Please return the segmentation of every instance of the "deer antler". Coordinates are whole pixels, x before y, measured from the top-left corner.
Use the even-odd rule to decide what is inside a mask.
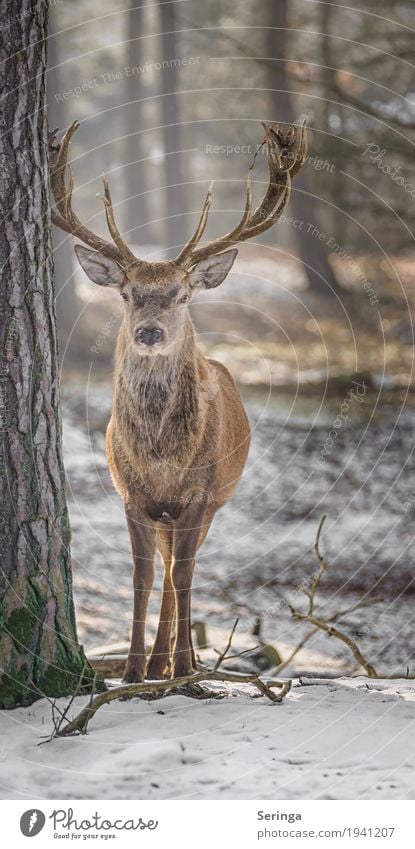
[[[196,246],[205,230],[211,199],[211,187],[207,195],[198,226],[194,234],[184,247],[175,261],[178,265],[188,268],[205,258],[219,253],[234,244],[256,236],[268,229],[278,220],[289,201],[292,177],[301,169],[307,154],[307,143],[305,121],[300,128],[291,125],[282,127],[275,123],[264,123],[265,137],[264,143],[267,147],[269,174],[269,184],[261,204],[252,213],[252,196],[251,175],[258,151],[255,155],[248,174],[245,209],[241,219],[237,226],[227,234],[197,249]]]
[[[80,123],[75,121],[69,127],[59,141],[56,138],[58,130],[49,131],[49,155],[51,178],[51,187],[56,206],[52,211],[52,220],[54,224],[69,233],[77,237],[90,247],[115,260],[123,267],[139,261],[130,250],[123,240],[115,222],[110,192],[107,179],[104,177],[104,194],[103,198],[107,223],[113,242],[107,241],[93,233],[89,228],[82,224],[72,208],[73,177],[67,162],[69,144]],[[69,173],[68,182],[66,186],[66,174],[67,168]]]
[[[196,230],[175,261],[176,265],[190,268],[202,259],[222,252],[225,248],[258,235],[268,229],[279,219],[289,200],[291,188],[291,180],[304,164],[307,152],[307,144],[305,123],[299,128],[293,125],[284,126],[264,122],[265,138],[261,146],[266,145],[267,149],[269,172],[269,183],[261,204],[252,213],[252,190],[251,175],[258,151],[255,155],[248,174],[245,207],[241,220],[232,231],[200,248],[196,248],[205,230],[212,198],[212,184],[207,194]],[[113,241],[109,242],[98,236],[81,223],[72,208],[73,179],[67,161],[69,144],[80,123],[75,121],[70,126],[59,141],[56,139],[57,129],[49,133],[49,151],[52,191],[56,206],[52,211],[52,220],[55,225],[75,236],[94,249],[115,260],[123,267],[142,262],[129,250],[116,225],[108,182],[105,176],[103,200],[108,228]],[[66,169],[70,175],[66,186]]]

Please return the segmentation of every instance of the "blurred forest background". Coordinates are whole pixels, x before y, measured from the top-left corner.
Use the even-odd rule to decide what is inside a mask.
[[[394,2],[368,5],[356,11],[327,2],[247,2],[236,6],[227,2],[200,4],[192,1],[120,5],[56,1],[51,6],[48,85],[50,126],[64,127],[76,118],[83,122],[71,149],[76,186],[75,202],[82,218],[105,232],[101,202],[96,197],[102,172],[110,176],[118,219],[131,244],[144,256],[168,255],[192,233],[208,183],[215,179],[215,198],[207,238],[222,233],[237,220],[244,201],[244,181],[256,147],[262,140],[260,120],[308,118],[310,155],[302,177],[296,182],[286,219],[261,238],[267,249],[251,244],[242,249],[240,271],[261,261],[263,285],[246,280],[225,291],[251,303],[264,293],[263,305],[274,315],[276,304],[268,304],[267,293],[285,300],[292,289],[320,296],[312,309],[322,321],[335,315],[340,324],[333,340],[328,326],[329,375],[353,371],[356,364],[351,323],[365,324],[365,331],[358,341],[360,371],[383,371],[378,332],[387,348],[392,380],[404,383],[411,359],[397,344],[413,342],[406,300],[413,297],[412,257],[415,192],[412,159],[415,123],[415,98],[412,57],[414,4]],[[60,325],[63,341],[75,334],[63,358],[69,367],[81,353],[91,354],[91,326],[102,320],[101,308],[92,312],[85,304],[102,296],[84,287],[79,268],[73,273],[70,239],[59,235],[56,239],[58,274]],[[298,367],[325,371],[324,350],[316,323],[300,314],[291,316],[299,357]],[[272,324],[249,315],[249,342],[257,344],[265,358],[281,359]],[[242,314],[220,317],[207,305],[197,315],[201,329],[221,331],[246,329]],[[266,179],[265,157],[257,157],[256,190],[260,193]],[[286,350],[287,368],[281,379],[298,379],[296,362]],[[111,347],[110,340],[95,358],[100,368]],[[351,321],[335,306],[336,296],[345,303]],[[255,383],[265,376],[263,365],[250,375]],[[113,308],[106,293],[102,310]],[[288,312],[295,310],[293,294],[289,299]],[[344,288],[356,297],[345,299]],[[349,350],[338,350],[341,340]]]
[[[414,3],[365,1],[358,9],[318,0],[132,2],[52,1],[47,82],[49,126],[64,128],[75,119],[81,122],[69,154],[75,183],[73,203],[82,221],[105,236],[101,175],[108,174],[119,228],[137,255],[150,259],[177,254],[193,231],[209,184],[214,179],[214,200],[206,236],[209,239],[226,231],[239,219],[245,200],[245,182],[257,146],[263,139],[261,121],[308,121],[309,155],[282,221],[260,238],[242,246],[230,278],[214,293],[203,293],[192,307],[201,347],[230,367],[242,390],[255,431],[250,465],[235,499],[219,516],[204,548],[195,581],[195,609],[226,632],[233,611],[252,616],[264,611],[271,587],[285,582],[291,587],[309,567],[311,546],[318,516],[329,513],[325,544],[333,566],[327,580],[327,605],[333,593],[361,595],[379,587],[388,595],[381,633],[370,628],[363,637],[393,664],[409,663],[413,618],[402,600],[413,589],[413,308],[415,302],[413,229],[415,224],[414,140],[415,142]],[[127,640],[131,613],[129,551],[122,510],[108,477],[102,446],[111,405],[111,360],[121,315],[119,296],[87,282],[73,255],[73,239],[55,231],[56,288],[69,487],[80,633],[91,645]],[[264,617],[270,638],[290,646],[287,614]],[[258,155],[253,176],[256,197],[262,196],[267,180],[266,158]],[[348,417],[339,427],[334,423],[349,398]],[[311,654],[304,656],[309,667],[317,663]],[[338,431],[327,448],[329,432]]]

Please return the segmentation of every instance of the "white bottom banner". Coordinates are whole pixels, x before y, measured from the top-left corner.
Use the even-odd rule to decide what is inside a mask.
[[[218,849],[233,845],[239,849],[279,846],[294,848],[313,844],[319,848],[344,846],[414,849],[413,822],[414,803],[410,801],[255,801],[251,800],[229,801],[184,801],[86,800],[14,801],[0,802],[2,846],[6,849],[31,846],[47,847],[72,844],[102,846],[104,841],[116,847],[139,846],[163,849],[169,845],[186,849],[212,849],[213,840]]]

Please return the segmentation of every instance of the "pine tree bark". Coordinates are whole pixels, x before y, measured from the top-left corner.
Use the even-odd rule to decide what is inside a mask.
[[[69,694],[82,679],[84,691],[91,687],[92,672],[77,641],[72,592],[69,521],[65,497],[61,437],[52,255],[50,235],[46,120],[45,115],[45,79],[48,0],[21,0],[17,13],[15,0],[0,0],[2,31],[7,34],[1,51],[0,80],[3,102],[0,117],[0,191],[2,227],[0,233],[1,286],[0,321],[0,629],[0,707],[31,704],[41,692],[53,696]]]
[[[58,336],[60,352],[65,346],[69,337],[73,331],[81,310],[82,304],[77,294],[72,276],[73,272],[73,250],[70,237],[52,227],[52,243],[54,258],[54,279],[55,283]],[[63,88],[59,64],[59,43],[55,33],[59,31],[58,12],[59,7],[51,5],[49,13],[48,62],[47,77],[47,87],[48,97],[47,108],[48,124],[51,129],[56,128],[64,129],[69,122],[67,118],[68,106],[57,101],[55,95],[61,92]]]

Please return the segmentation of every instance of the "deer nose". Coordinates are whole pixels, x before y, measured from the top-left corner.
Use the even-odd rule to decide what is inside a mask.
[[[158,327],[154,327],[148,326],[146,327],[142,327],[137,329],[135,335],[136,342],[141,346],[151,346],[160,345],[163,340],[164,336],[164,331]]]

